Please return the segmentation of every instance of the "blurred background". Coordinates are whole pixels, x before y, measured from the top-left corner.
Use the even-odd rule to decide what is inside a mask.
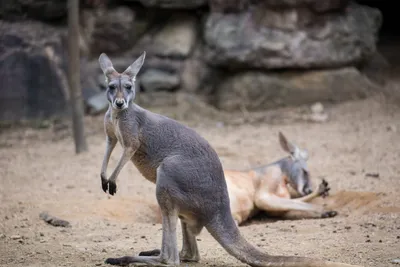
[[[117,70],[122,71],[143,51],[147,52],[145,64],[138,77],[137,86],[141,96],[138,100],[144,106],[176,105],[176,95],[182,93],[194,95],[205,103],[222,111],[234,112],[239,110],[256,111],[280,107],[305,105],[320,101],[337,102],[361,98],[380,90],[385,81],[383,76],[398,63],[396,16],[387,1],[311,0],[151,0],[80,0],[79,18],[80,27],[79,32],[81,84],[86,113],[93,114],[104,111],[108,106],[102,94],[105,88],[104,79],[97,60],[101,52],[105,52],[111,57]],[[27,119],[49,118],[62,115],[67,111],[69,95],[67,76],[67,1],[20,0],[2,2],[0,10],[1,25],[0,76],[2,83],[0,101],[0,120],[5,121]]]
[[[310,152],[309,168],[315,186],[322,177],[330,183],[331,196],[316,201],[340,213],[335,218],[273,221],[258,217],[240,229],[253,244],[270,253],[311,256],[373,267],[386,267],[399,262],[400,240],[400,144],[400,80],[400,32],[394,1],[351,0],[82,0],[75,15],[79,19],[76,38],[69,35],[67,0],[0,0],[0,266],[102,266],[106,257],[131,254],[158,247],[161,239],[160,218],[153,185],[144,179],[132,164],[127,164],[118,177],[118,193],[112,197],[101,191],[100,169],[105,147],[103,117],[108,105],[105,95],[105,79],[98,62],[99,55],[104,52],[110,57],[117,71],[122,72],[145,50],[147,58],[137,78],[135,102],[152,111],[166,115],[192,127],[212,144],[226,169],[244,169],[269,163],[285,156],[278,143],[278,132],[282,131],[290,141]],[[202,263],[190,266],[245,266],[229,256],[205,230],[198,238]],[[72,227],[54,227],[45,223],[39,215],[43,211],[68,221]],[[76,44],[79,51],[78,64],[72,64],[68,43]],[[121,152],[119,144],[111,156],[107,174],[115,167]],[[74,150],[74,132],[82,134],[80,152]],[[81,112],[73,113],[73,99],[83,104]],[[79,79],[71,88],[69,75],[76,70]],[[72,116],[83,123],[73,124]],[[81,125],[80,130],[74,131],[73,125]]]

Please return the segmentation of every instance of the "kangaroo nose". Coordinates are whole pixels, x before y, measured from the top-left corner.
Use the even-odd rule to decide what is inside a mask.
[[[124,100],[117,100],[116,99],[115,104],[118,108],[121,108],[124,104]]]

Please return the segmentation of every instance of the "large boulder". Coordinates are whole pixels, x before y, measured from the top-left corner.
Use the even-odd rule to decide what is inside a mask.
[[[325,1],[317,0],[261,0],[266,6],[270,7],[282,9],[283,8],[308,8],[317,13],[322,13],[330,11],[334,11],[339,10],[345,7],[351,0],[323,0]]]
[[[63,46],[63,37],[66,32],[62,29],[58,29],[38,22],[30,21],[14,23],[7,23],[3,21],[0,25],[0,65],[0,77],[1,83],[0,92],[0,120],[9,121],[24,119],[28,119],[45,118],[57,115],[64,115],[67,108],[68,90],[67,78],[65,74],[66,64],[64,52],[67,48]]]
[[[207,0],[127,0],[125,1],[139,2],[146,7],[147,7],[167,8],[172,9],[194,9],[199,7],[204,6],[207,4]]]
[[[322,13],[330,11],[336,11],[341,9],[345,7],[351,0],[323,0],[325,1],[317,0],[209,0],[209,4],[212,12],[221,12],[228,13],[241,11],[247,8],[250,4],[255,3],[261,3],[263,7],[264,7],[282,10],[285,9],[309,9],[314,12],[318,13]]]
[[[3,2],[0,7],[0,18],[13,19],[19,17],[26,17],[40,20],[49,21],[58,20],[67,17],[67,0],[15,0],[13,1],[1,1]]]
[[[309,8],[291,8],[275,9],[262,3],[263,9],[258,6],[253,6],[245,11],[238,13],[210,13],[204,26],[204,37],[206,44],[206,60],[210,65],[228,68],[254,68],[271,69],[294,68],[324,68],[348,66],[355,65],[367,59],[375,53],[378,32],[382,23],[382,15],[378,9],[351,3],[341,12],[330,12],[322,14],[317,14]]]
[[[226,13],[233,13],[245,10],[250,4],[250,0],[209,0],[209,4],[211,12]]]
[[[82,21],[83,31],[90,54],[97,56],[103,52],[111,54],[116,53],[120,53],[127,50],[132,47],[137,40],[137,37],[139,28],[135,23],[135,14],[133,10],[127,7],[121,6],[112,9],[92,10],[83,10]]]
[[[276,107],[306,105],[318,102],[339,102],[349,100],[359,99],[367,96],[368,92],[376,89],[375,85],[360,73],[356,68],[349,67],[333,70],[303,71],[297,71],[281,73],[269,73],[258,71],[247,71],[231,76],[226,79],[216,88],[217,92],[215,105],[220,109],[227,111],[236,111],[242,108],[249,110],[260,110],[278,108]]]
[[[146,32],[142,37],[135,45],[133,49],[134,53],[138,54],[145,50],[147,54],[146,57],[153,57],[183,59],[188,57],[193,50],[196,44],[200,30],[198,19],[193,14],[183,13],[176,13],[175,15],[161,22],[157,22],[161,25],[154,30]]]

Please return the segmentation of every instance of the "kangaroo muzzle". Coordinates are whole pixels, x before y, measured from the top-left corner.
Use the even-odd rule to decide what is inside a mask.
[[[114,106],[119,109],[121,109],[125,107],[126,105],[126,103],[125,99],[121,98],[116,98],[114,102]]]

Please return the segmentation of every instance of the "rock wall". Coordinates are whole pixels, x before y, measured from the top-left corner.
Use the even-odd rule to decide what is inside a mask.
[[[162,91],[174,92],[183,91],[198,94],[220,109],[234,111],[243,108],[254,110],[273,108],[281,106],[309,104],[315,101],[340,101],[363,97],[373,84],[358,70],[375,56],[379,30],[382,23],[382,15],[378,9],[360,5],[349,0],[139,0],[86,0],[81,2],[81,27],[82,85],[87,105],[104,87],[104,79],[96,60],[101,52],[107,53],[113,61],[117,70],[123,71],[144,49],[147,53],[145,64],[139,75],[137,88],[144,94]],[[66,81],[65,46],[67,9],[66,0],[17,0],[3,3],[0,7],[0,77],[2,81],[0,119],[47,116],[65,111],[68,92]]]

